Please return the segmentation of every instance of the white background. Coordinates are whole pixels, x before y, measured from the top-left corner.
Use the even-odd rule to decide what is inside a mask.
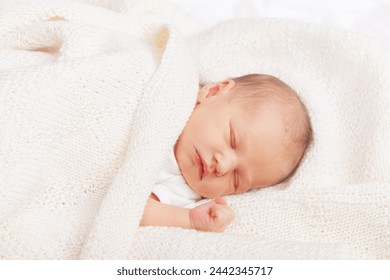
[[[383,47],[390,57],[390,0],[171,0],[175,5],[185,12],[209,26],[221,21],[234,18],[264,18],[268,17],[279,18],[287,18],[295,20],[325,24],[334,26],[361,34],[374,40]]]

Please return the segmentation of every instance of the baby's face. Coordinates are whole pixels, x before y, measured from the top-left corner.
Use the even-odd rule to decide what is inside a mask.
[[[254,188],[269,186],[275,184],[285,177],[290,171],[288,164],[290,162],[284,152],[282,143],[284,128],[281,109],[277,108],[261,108],[255,114],[249,115],[239,100],[231,100],[232,94],[231,88],[235,85],[233,81],[227,81],[222,83],[208,85],[199,90],[198,102],[175,146],[175,156],[181,171],[187,183],[195,192],[204,197],[209,198],[225,195],[245,192]]]

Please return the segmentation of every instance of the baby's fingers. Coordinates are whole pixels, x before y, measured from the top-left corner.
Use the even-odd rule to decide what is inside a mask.
[[[232,222],[234,218],[234,214],[233,210],[229,207],[225,205],[220,204],[216,204],[215,206],[210,209],[210,216],[213,220],[215,229],[215,231],[224,231],[228,225]]]
[[[218,204],[227,205],[227,200],[225,198],[221,197],[218,197],[213,200]]]

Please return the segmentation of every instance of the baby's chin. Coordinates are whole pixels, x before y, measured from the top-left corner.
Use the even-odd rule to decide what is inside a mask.
[[[202,194],[200,194],[197,190],[197,185],[195,181],[190,175],[185,172],[181,171],[181,173],[186,183],[193,191],[202,196]],[[179,167],[180,169],[180,164]]]

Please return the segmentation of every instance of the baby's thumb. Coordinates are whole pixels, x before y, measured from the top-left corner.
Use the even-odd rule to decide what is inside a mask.
[[[225,198],[221,197],[218,197],[213,200],[218,204],[227,205],[227,200]]]

